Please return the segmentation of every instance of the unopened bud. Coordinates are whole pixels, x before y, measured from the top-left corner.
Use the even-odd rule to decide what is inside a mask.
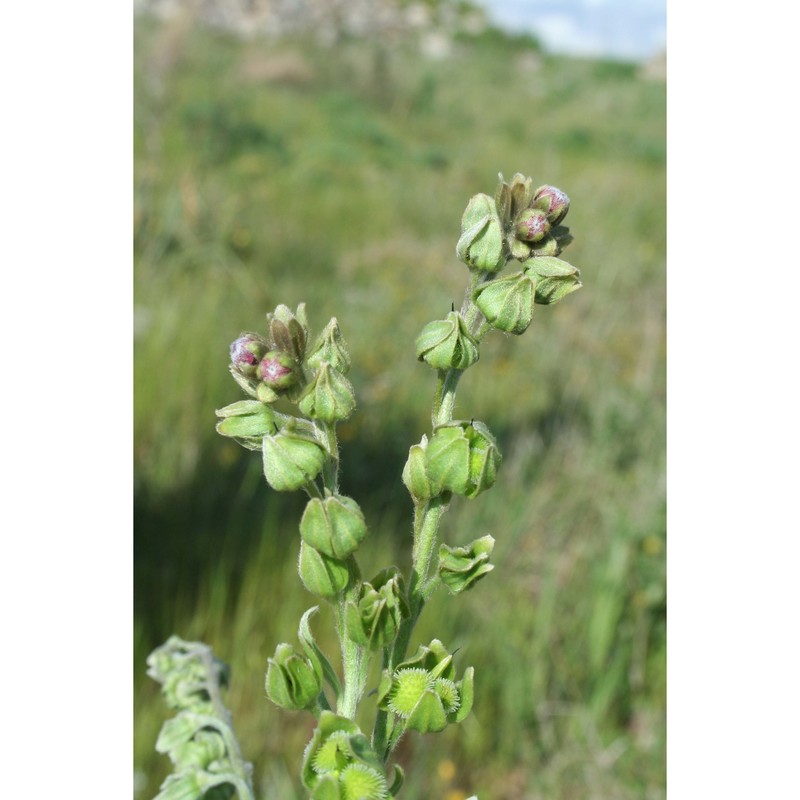
[[[281,391],[289,388],[297,383],[302,374],[300,366],[293,356],[286,352],[274,350],[269,352],[264,356],[259,365],[258,374],[265,385],[274,391]]]
[[[313,594],[328,599],[333,599],[343,591],[355,576],[350,563],[329,557],[304,542],[301,543],[298,567],[299,576],[305,587]],[[349,559],[353,564],[355,560]]]
[[[354,391],[352,385],[344,375],[333,367],[330,363],[322,361],[314,378],[305,389],[298,401],[298,406],[302,413],[313,419],[320,419],[326,422],[333,422],[347,419],[352,413],[356,405]]]
[[[558,225],[564,218],[569,210],[570,202],[569,198],[566,193],[554,186],[549,185],[545,185],[536,190],[533,199],[533,206],[544,211],[551,225]]]
[[[479,194],[470,199],[462,218],[461,227],[461,235],[457,244],[456,252],[459,259],[463,261],[472,269],[479,271],[496,272],[505,264],[505,255],[503,249],[503,228],[493,199],[486,194]]]
[[[531,323],[534,308],[535,282],[526,272],[518,272],[480,285],[475,294],[475,303],[493,328],[521,336]]]
[[[324,499],[312,498],[307,504],[300,523],[300,532],[303,540],[324,554],[334,558],[344,559],[355,551],[368,532],[363,513],[354,499],[345,496],[335,495]]]
[[[284,430],[274,435],[264,436],[262,444],[264,474],[271,487],[277,491],[286,491],[298,489],[314,479],[320,472],[327,456],[322,447],[314,440],[297,432]]]
[[[445,319],[432,321],[425,326],[417,338],[415,343],[417,358],[438,369],[466,369],[479,359],[478,343],[469,332],[463,318],[457,311],[451,311]]]
[[[283,643],[278,645],[274,656],[268,660],[268,667],[265,686],[268,697],[277,705],[290,710],[299,710],[313,707],[322,689],[321,676],[317,674],[309,660],[300,655],[291,645]]]
[[[252,333],[242,333],[230,346],[231,366],[241,375],[248,377],[256,376],[259,363],[268,349],[268,344],[264,338]]]
[[[494,484],[497,470],[502,458],[492,435],[482,422],[453,421],[437,427],[426,449],[426,470],[436,495],[446,490],[468,497],[474,497]]]
[[[565,261],[552,257],[534,257],[525,262],[525,272],[535,280],[536,289],[535,300],[537,304],[549,305],[557,302],[568,294],[581,288],[580,273],[577,268]]]
[[[307,363],[310,368],[315,370],[319,368],[322,362],[327,362],[337,371],[345,374],[349,371],[351,362],[345,341],[341,333],[337,319],[333,317],[320,335],[307,355]]]
[[[544,238],[550,229],[550,224],[544,211],[535,208],[524,210],[517,218],[515,229],[516,237],[528,242],[537,242]]]

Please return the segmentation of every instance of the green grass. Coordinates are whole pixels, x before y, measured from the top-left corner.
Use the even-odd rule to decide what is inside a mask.
[[[262,479],[259,458],[214,434],[214,409],[240,398],[227,373],[227,345],[243,330],[258,329],[275,304],[305,302],[317,331],[335,314],[350,346],[359,410],[341,429],[344,492],[358,498],[373,532],[358,554],[366,574],[391,561],[407,566],[411,506],[399,476],[409,446],[428,430],[434,375],[414,358],[413,341],[421,326],[460,301],[467,271],[453,256],[462,212],[471,194],[494,191],[497,174],[521,171],[565,189],[573,200],[568,222],[576,238],[564,257],[581,268],[585,288],[554,307],[542,307],[524,337],[488,336],[479,363],[462,381],[455,414],[484,420],[498,436],[505,456],[496,488],[474,501],[455,501],[444,522],[445,540],[456,545],[491,531],[497,541],[494,573],[461,598],[436,594],[420,624],[415,643],[437,636],[476,670],[476,709],[464,724],[439,735],[406,737],[398,756],[410,769],[403,797],[560,798],[655,798],[665,796],[665,86],[641,80],[631,66],[541,56],[537,67],[525,56],[532,44],[517,40],[506,54],[493,38],[461,41],[452,60],[428,63],[411,51],[355,42],[324,50],[303,43],[269,44],[137,20],[135,115],[135,675],[135,762],[142,798],[154,795],[169,766],[152,748],[166,711],[144,665],[145,655],[171,633],[207,641],[234,670],[228,702],[263,798],[300,798],[297,766],[314,721],[276,709],[263,696],[264,669],[278,641],[294,641],[299,616],[316,601],[301,588],[295,569],[302,497],[272,493]],[[314,622],[322,644],[335,654],[330,614],[325,609]]]

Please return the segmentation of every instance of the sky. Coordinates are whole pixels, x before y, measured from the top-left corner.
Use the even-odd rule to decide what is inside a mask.
[[[496,24],[509,30],[531,32],[549,51],[580,56],[598,56],[629,60],[642,60],[663,51],[666,44],[666,0],[478,0]]]

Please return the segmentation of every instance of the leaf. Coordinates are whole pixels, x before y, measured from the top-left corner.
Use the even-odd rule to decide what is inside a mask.
[[[318,676],[328,682],[333,690],[337,701],[341,693],[341,689],[337,674],[327,658],[316,643],[310,628],[309,621],[311,616],[319,610],[319,605],[306,610],[301,619],[298,631],[299,640]]]

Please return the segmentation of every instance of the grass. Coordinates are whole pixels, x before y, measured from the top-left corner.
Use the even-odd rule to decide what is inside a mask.
[[[414,642],[440,637],[476,670],[476,709],[461,727],[424,738],[409,735],[398,754],[410,773],[403,797],[486,798],[659,798],[664,796],[665,630],[665,86],[641,80],[632,66],[543,56],[520,40],[504,51],[495,39],[460,41],[452,59],[428,63],[407,47],[390,50],[363,41],[323,50],[298,41],[277,46],[138,18],[136,30],[135,187],[135,697],[137,796],[153,796],[169,765],[152,748],[166,710],[144,668],[145,655],[171,633],[206,641],[234,668],[229,704],[263,798],[301,798],[297,766],[314,721],[272,707],[262,692],[265,663],[279,641],[294,641],[299,615],[315,601],[300,586],[295,569],[302,498],[271,492],[262,480],[259,459],[215,435],[213,410],[240,397],[227,372],[227,345],[241,330],[256,329],[275,304],[305,302],[317,331],[335,314],[350,345],[359,410],[341,430],[344,492],[358,498],[373,532],[359,553],[366,575],[389,561],[406,566],[411,506],[399,476],[409,446],[427,430],[434,375],[414,359],[413,340],[421,327],[460,300],[467,272],[453,256],[461,212],[472,193],[493,191],[497,173],[523,172],[566,189],[573,200],[568,221],[576,238],[564,257],[581,268],[585,288],[553,308],[541,308],[524,337],[488,336],[478,365],[461,384],[455,414],[484,420],[498,436],[505,456],[497,487],[474,501],[455,502],[445,521],[445,539],[455,545],[491,532],[497,540],[494,573],[464,597],[434,596]],[[328,652],[336,652],[327,609],[314,626]]]

